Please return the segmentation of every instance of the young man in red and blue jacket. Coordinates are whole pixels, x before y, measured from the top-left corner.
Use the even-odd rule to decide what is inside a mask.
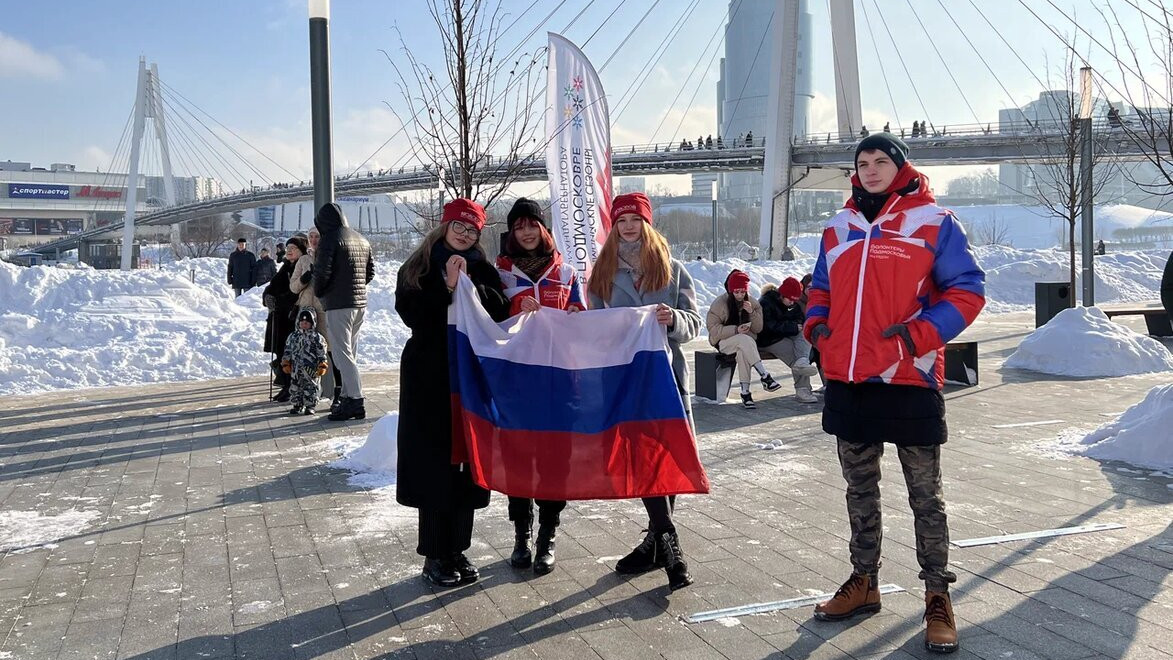
[[[943,395],[944,345],[971,324],[984,306],[984,274],[970,250],[963,228],[951,212],[936,205],[927,178],[907,162],[908,145],[890,133],[877,133],[862,139],[856,150],[852,198],[825,228],[811,286],[804,334],[820,352],[827,383],[822,424],[825,431],[837,437],[838,453],[847,488],[853,573],[832,598],[816,607],[815,617],[833,621],[880,610],[878,578],[882,532],[879,481],[884,442],[897,445],[915,521],[918,561],[926,588],[926,648],[949,653],[959,647],[948,587],[957,578],[948,568],[948,532],[940,469],[940,446],[947,438]]]

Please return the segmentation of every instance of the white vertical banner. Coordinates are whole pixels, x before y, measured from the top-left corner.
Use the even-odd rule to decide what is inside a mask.
[[[601,83],[594,67],[579,48],[560,35],[549,32],[547,98],[545,122],[546,138],[546,162],[551,191],[551,228],[558,247],[567,263],[573,266],[584,280],[588,278],[593,264],[610,229],[610,211],[612,191],[609,108]]]

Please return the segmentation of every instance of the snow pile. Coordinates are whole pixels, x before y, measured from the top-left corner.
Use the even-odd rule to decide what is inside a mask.
[[[1169,433],[1173,425],[1173,384],[1153,388],[1140,403],[1135,404],[1116,419],[1081,438],[1076,438],[1060,444],[1060,448],[1096,459],[1124,461],[1138,466],[1163,470],[1173,469],[1173,436]]]
[[[973,250],[986,275],[987,297],[987,312],[996,313],[1033,309],[1036,282],[1067,282],[1069,277],[1069,256],[1067,252],[1054,249],[1024,250],[1000,246],[980,246]],[[1095,258],[1096,289],[1097,299],[1101,302],[1139,302],[1157,298],[1161,275],[1169,252],[1160,250],[1148,250],[1110,253]],[[1081,261],[1077,255],[1076,292],[1082,290]]]
[[[337,447],[343,455],[341,459],[331,463],[331,467],[348,470],[354,473],[349,480],[352,485],[368,488],[379,488],[394,485],[396,481],[397,465],[397,448],[398,412],[391,412],[379,419],[372,427],[368,435],[360,445],[352,439],[348,439]]]
[[[212,265],[198,261],[181,265],[189,276],[179,278],[173,270],[105,271],[42,267],[24,268],[0,262],[0,395],[74,388],[207,379],[261,373],[267,360],[261,350],[265,315],[259,304],[244,307],[231,299],[231,292],[221,278],[219,287],[201,286],[210,276]],[[191,283],[190,270],[197,269],[197,283]]]
[[[1173,354],[1160,342],[1109,320],[1100,309],[1079,307],[1062,311],[1056,317],[1023,340],[1016,351],[1005,362],[1006,367],[1064,376],[1089,377],[1117,376],[1173,370]]]
[[[1059,244],[1060,238],[1068,236],[1069,226],[1067,220],[1053,217],[1045,206],[1007,205],[956,206],[951,209],[962,222],[972,242],[978,244],[997,242],[1020,249],[1029,248],[1047,249]],[[1173,223],[1173,213],[1123,204],[1119,205],[1098,205],[1093,209],[1095,239],[1102,239],[1109,245],[1113,244],[1115,230],[1151,225],[1168,226]],[[1077,224],[1076,233],[1078,237],[1081,228]]]
[[[101,515],[98,511],[88,510],[70,510],[58,515],[44,515],[35,511],[22,511],[12,510],[0,512],[0,553],[12,550],[30,550],[39,547],[51,546],[52,542],[68,536],[77,534]]]

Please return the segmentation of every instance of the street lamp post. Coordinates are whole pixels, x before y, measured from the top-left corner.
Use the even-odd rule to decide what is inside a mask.
[[[715,263],[718,258],[718,208],[717,204],[718,200],[718,182],[714,180],[711,184],[712,225],[712,259]]]
[[[1092,166],[1094,148],[1092,130],[1092,67],[1082,67],[1081,72],[1082,81],[1081,92],[1080,119],[1082,139],[1082,152],[1080,160],[1082,196],[1082,301],[1085,307],[1094,306],[1094,282],[1093,177]]]
[[[315,212],[324,205],[334,200],[334,183],[332,167],[330,79],[329,46],[329,0],[309,0],[310,79],[314,196]]]

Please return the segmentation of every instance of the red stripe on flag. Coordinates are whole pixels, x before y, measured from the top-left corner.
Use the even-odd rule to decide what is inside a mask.
[[[482,487],[513,496],[552,500],[623,499],[709,492],[710,484],[701,464],[690,426],[685,419],[626,422],[600,433],[547,432],[499,429],[490,422],[461,408],[458,396],[453,395],[453,462],[468,462],[473,480]]]

